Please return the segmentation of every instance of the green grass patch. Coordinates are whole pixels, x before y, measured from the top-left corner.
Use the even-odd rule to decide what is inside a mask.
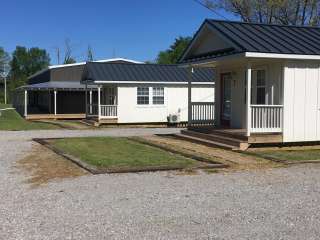
[[[12,106],[11,104],[6,104],[0,103],[0,109],[9,108],[13,107]]]
[[[320,160],[320,149],[308,149],[304,150],[276,150],[256,151],[252,153],[255,155],[265,158],[273,159],[281,161],[301,161],[316,160]]]
[[[126,138],[108,137],[92,137],[88,138],[57,139],[50,142],[56,148],[65,153],[72,155],[89,164],[97,167],[114,169],[133,168],[157,167],[185,168],[200,165],[197,161],[174,154],[168,152],[155,147],[152,147]]]
[[[6,111],[2,111],[0,118],[0,130],[26,130],[47,129],[55,129],[59,128],[58,126],[51,124],[35,122],[28,121],[26,120],[22,117],[14,110],[4,110]],[[9,105],[0,104],[0,109],[5,108],[12,107]]]

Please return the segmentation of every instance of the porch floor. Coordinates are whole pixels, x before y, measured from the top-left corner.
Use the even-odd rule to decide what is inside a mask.
[[[226,137],[229,137],[241,140],[250,144],[257,143],[282,143],[283,141],[283,137],[282,133],[251,133],[250,137],[246,136],[246,129],[234,128],[212,127],[192,127],[187,129],[189,130],[210,135],[214,136],[215,135],[222,135]]]
[[[86,117],[85,113],[81,114],[47,114],[30,114],[25,117],[25,119],[29,120],[33,120],[50,119],[84,119]]]

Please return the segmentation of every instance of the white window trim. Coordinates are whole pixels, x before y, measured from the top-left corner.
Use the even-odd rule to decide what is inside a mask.
[[[140,86],[136,87],[136,107],[139,108],[166,108],[167,106],[167,88],[165,86],[159,85],[157,85],[152,86]],[[138,87],[148,87],[149,89],[149,104],[138,104],[137,101],[137,91]],[[164,104],[153,104],[153,87],[163,87],[164,91]]]
[[[152,91],[152,105],[157,106],[163,106],[165,103],[165,93],[164,89],[166,89],[162,86],[153,86],[151,87]],[[163,95],[154,95],[154,88],[159,88],[161,89],[162,87],[163,91]],[[153,98],[155,97],[163,97],[163,103],[154,103],[154,99]]]
[[[139,107],[146,107],[150,105],[150,95],[152,95],[152,93],[150,93],[150,87],[146,86],[140,86],[136,87],[136,105]],[[138,89],[140,88],[148,88],[149,92],[148,96],[149,100],[148,98],[148,104],[138,104],[138,99],[139,95],[138,94]],[[147,96],[142,96],[145,97]]]

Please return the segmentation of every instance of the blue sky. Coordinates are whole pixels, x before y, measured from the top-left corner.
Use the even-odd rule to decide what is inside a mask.
[[[80,61],[84,60],[88,43],[92,46],[96,59],[103,59],[115,56],[128,58],[143,61],[155,59],[159,51],[167,48],[173,41],[175,37],[192,35],[198,28],[205,18],[221,18],[210,11],[191,0],[92,0],[12,0],[1,3],[0,40],[0,46],[4,47],[6,51],[12,52],[16,45],[31,47],[35,46],[46,49],[50,54],[52,64],[56,64],[57,61],[54,48],[59,47],[64,49],[64,42],[66,38],[70,39],[76,59]],[[229,19],[233,19],[234,17],[221,12]]]

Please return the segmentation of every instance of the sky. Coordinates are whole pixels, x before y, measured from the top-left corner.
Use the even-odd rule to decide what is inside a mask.
[[[51,58],[51,64],[57,64],[56,50],[58,46],[63,52],[65,39],[70,39],[74,56],[78,62],[85,60],[88,44],[93,48],[95,60],[104,59],[115,57],[121,57],[141,61],[154,61],[159,51],[167,49],[177,36],[192,36],[197,30],[205,18],[223,19],[220,14],[231,20],[235,20],[234,16],[221,11],[217,15],[192,0],[63,0],[12,0],[1,3],[0,46],[10,53],[14,50],[17,45],[24,46],[28,48],[33,47],[45,48],[49,53]]]

